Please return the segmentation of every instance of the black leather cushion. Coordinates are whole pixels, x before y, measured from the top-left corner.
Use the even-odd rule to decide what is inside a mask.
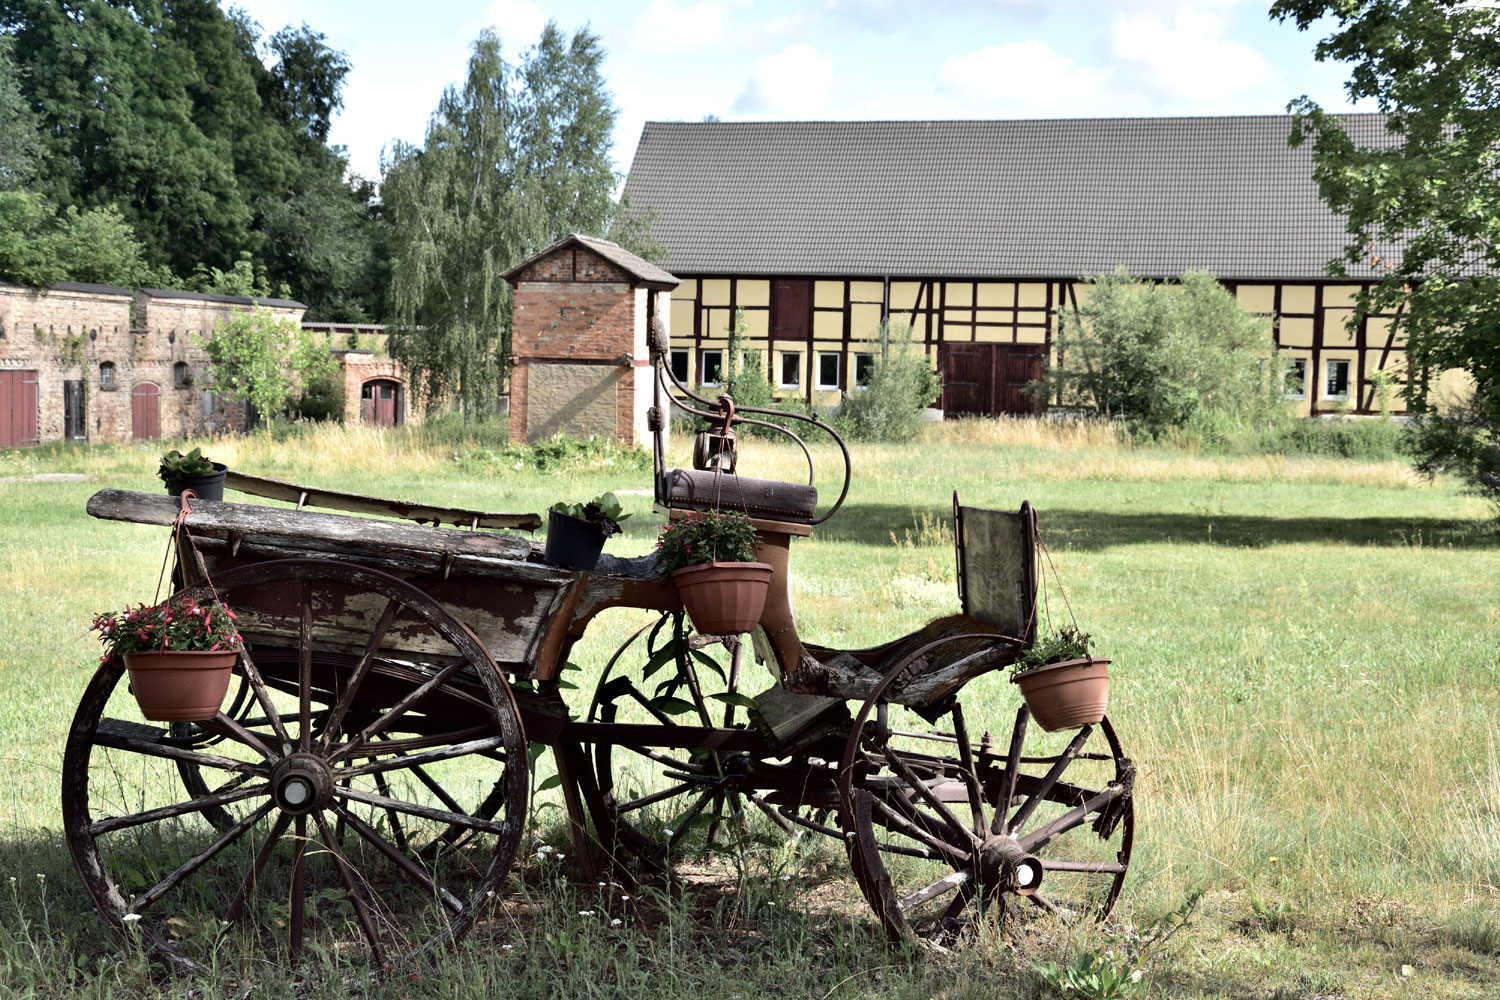
[[[817,502],[817,489],[809,485],[751,478],[725,473],[717,475],[717,505],[720,509],[741,510],[755,518],[805,524],[812,522]],[[663,495],[669,506],[676,508],[708,509],[715,508],[716,472],[672,468],[665,473]]]

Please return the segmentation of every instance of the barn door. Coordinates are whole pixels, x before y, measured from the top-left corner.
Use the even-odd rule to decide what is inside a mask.
[[[771,326],[772,339],[805,341],[809,337],[811,321],[811,280],[778,280],[773,283]]]
[[[82,380],[65,380],[64,385],[64,432],[66,440],[75,441],[87,440],[84,384]]]
[[[0,371],[0,448],[28,447],[38,443],[37,422],[37,372],[33,370]]]
[[[133,388],[131,396],[132,410],[132,437],[136,440],[155,440],[160,438],[159,388],[156,384],[148,382],[137,383]]]
[[[1020,345],[997,345],[1004,348],[999,357],[997,366],[1001,378],[999,382],[1000,396],[998,403],[999,412],[1011,414],[1027,414],[1041,412],[1045,402],[1044,397],[1031,395],[1025,391],[1030,384],[1042,380],[1044,372],[1045,357],[1040,346]]]
[[[994,414],[994,345],[967,343],[946,343],[941,345],[942,391],[944,417],[973,416],[990,416]]]

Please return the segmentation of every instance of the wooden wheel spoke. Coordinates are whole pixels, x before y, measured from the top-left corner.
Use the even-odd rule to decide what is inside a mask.
[[[331,807],[364,839],[390,860],[401,871],[431,897],[438,899],[446,907],[455,913],[463,911],[463,903],[446,890],[437,886],[427,874],[407,856],[390,844],[374,829],[353,813],[339,805],[335,804]]]
[[[329,758],[330,763],[344,759],[357,748],[370,741],[393,725],[416,705],[448,680],[468,663],[467,657],[461,655],[451,659],[436,673],[400,699],[387,711],[379,716],[348,742],[336,748]]]
[[[252,692],[256,700],[260,705],[270,726],[283,747],[291,747],[292,740],[278,711],[272,701],[269,690],[261,673],[248,652],[242,649],[239,656],[239,662],[251,686]]]
[[[266,793],[269,785],[263,783],[246,788],[240,788],[225,792],[207,794],[194,799],[141,812],[110,817],[92,823],[86,828],[90,834],[96,836],[109,832],[206,810]]]
[[[616,812],[621,813],[633,811],[679,795],[691,789],[702,787],[700,782],[694,781],[685,781],[667,789],[630,800],[616,806]]]
[[[477,817],[401,800],[352,788],[339,786],[334,789],[334,797],[354,801],[451,825],[455,825],[501,836],[510,834],[510,825]]]
[[[261,737],[250,731],[237,721],[220,711],[213,719],[197,723],[201,728],[226,738],[232,739],[253,749],[269,760],[277,760],[281,755],[264,742]]]
[[[389,599],[346,686],[340,693],[331,711],[322,735],[322,746],[326,749],[335,738],[344,719],[367,675],[395,617],[402,605],[395,599]]]
[[[1021,829],[1039,804],[1043,801],[1092,733],[1094,726],[1086,725],[1081,728],[1064,751],[1057,759],[1029,797],[1012,817],[1008,825],[1008,830],[1013,834]]]
[[[283,813],[278,816],[256,856],[239,889],[226,909],[224,919],[226,924],[236,922],[275,847],[290,824],[290,815]]]
[[[886,754],[887,763],[901,775],[908,787],[926,802],[960,837],[977,846],[979,841],[974,832],[966,827],[947,807],[925,782],[902,760],[899,752],[891,751]]]
[[[913,909],[960,887],[970,879],[970,873],[966,871],[956,871],[925,887],[898,900],[898,905],[903,913]]]
[[[1095,794],[1079,805],[1057,817],[1018,840],[1022,849],[1031,852],[1040,849],[1056,837],[1086,822],[1089,815],[1100,810],[1126,792],[1122,785],[1112,785],[1102,791]]]
[[[972,854],[930,833],[914,822],[896,811],[883,800],[871,795],[871,809],[882,816],[889,828],[925,843],[956,865],[967,864]]]
[[[194,855],[150,889],[132,901],[128,913],[140,913],[178,885],[257,823],[273,808],[274,803],[267,801],[249,815],[219,835],[214,841]]]
[[[1010,744],[1007,755],[1001,795],[994,804],[994,812],[991,828],[992,833],[998,835],[1008,834],[1011,828],[1009,817],[1012,802],[1015,795],[1025,735],[1029,719],[1029,709],[1023,704],[1017,711]]]
[[[717,788],[708,788],[681,817],[677,819],[668,839],[668,847],[673,846],[684,836],[692,822],[703,809],[711,798],[717,794]]]
[[[264,765],[225,757],[218,755],[150,741],[125,735],[98,733],[94,745],[149,756],[178,761],[208,768],[241,773],[248,776],[266,776],[270,770]]]
[[[305,814],[296,815],[294,827],[295,847],[290,905],[289,950],[294,963],[301,955],[305,929],[307,844],[307,818]]]
[[[425,765],[472,754],[479,754],[503,764],[507,763],[505,755],[488,752],[504,746],[505,738],[502,734],[412,753],[394,749],[395,743],[382,735],[379,752],[391,751],[390,756],[376,758],[367,763],[338,769],[334,773],[338,779],[402,770],[419,768]]]
[[[325,849],[332,855],[341,880],[349,897],[362,931],[371,949],[371,954],[376,965],[384,965],[380,940],[369,908],[356,881],[353,868],[338,845],[338,840],[321,811],[314,815]]]
[[[1077,873],[1122,874],[1127,871],[1127,866],[1119,862],[1097,861],[1089,861],[1085,862],[1039,858],[1039,863],[1044,871],[1051,871]]]
[[[312,667],[312,590],[311,581],[303,581],[301,589],[301,613],[299,627],[299,687],[298,691],[300,728],[298,746],[303,753],[311,751],[312,710],[311,705]],[[300,921],[295,932],[299,939],[294,954],[300,949]],[[298,827],[305,835],[305,821],[299,816]]]
[[[938,926],[944,936],[952,935],[963,929],[963,922],[960,918],[974,895],[975,889],[972,881],[966,881],[958,886],[958,892],[944,912]]]
[[[963,715],[961,705],[955,702],[952,713],[960,756],[961,768],[961,777],[967,789],[974,832],[981,835],[987,828],[983,811],[983,797],[979,782],[975,759]]]

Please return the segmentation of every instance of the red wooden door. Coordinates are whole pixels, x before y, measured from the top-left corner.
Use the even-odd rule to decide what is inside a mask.
[[[772,337],[776,339],[805,341],[809,336],[811,324],[811,282],[806,280],[778,280],[773,283],[771,314]]]
[[[399,421],[399,387],[396,382],[384,380],[377,380],[366,383],[362,388],[361,399],[361,422],[370,425],[388,427],[396,426]]]
[[[991,416],[994,412],[994,345],[967,343],[944,343],[941,348],[941,364],[943,384],[942,403],[945,417],[970,416]]]
[[[37,372],[33,370],[0,371],[0,448],[28,447],[38,443],[37,422]]]
[[[135,385],[132,389],[131,397],[132,411],[132,437],[136,440],[155,440],[160,438],[159,388],[155,383],[143,382]]]
[[[997,367],[1000,380],[997,384],[999,392],[998,411],[1010,414],[1025,414],[1041,412],[1045,399],[1025,391],[1029,385],[1042,379],[1044,373],[1045,357],[1040,346],[1020,345],[997,345],[1004,348],[1000,353]]]

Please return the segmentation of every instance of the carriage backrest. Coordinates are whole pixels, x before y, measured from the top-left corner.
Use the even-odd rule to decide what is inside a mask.
[[[1009,512],[962,506],[956,490],[954,494],[955,535],[959,596],[964,614],[1031,643],[1035,636],[1035,609],[1037,589],[1035,513],[1029,502],[1024,502],[1018,512]]]

